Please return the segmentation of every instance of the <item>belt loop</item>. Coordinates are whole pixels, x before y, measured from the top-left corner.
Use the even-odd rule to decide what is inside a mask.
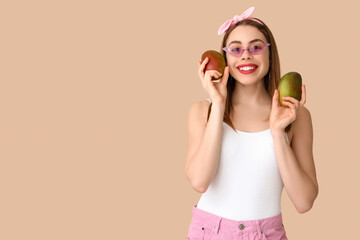
[[[260,227],[260,221],[258,220],[256,220],[257,229],[258,233],[258,239],[261,239],[263,238],[263,233]],[[261,238],[260,237],[261,235]]]
[[[218,222],[216,228],[218,229],[215,229],[216,234],[220,233],[219,232],[220,224],[222,220],[222,217],[221,217]]]

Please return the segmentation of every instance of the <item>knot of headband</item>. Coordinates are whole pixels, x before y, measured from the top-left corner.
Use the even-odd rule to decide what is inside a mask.
[[[220,35],[227,31],[228,29],[236,23],[245,19],[250,19],[259,23],[262,25],[264,24],[257,20],[256,19],[250,18],[249,17],[252,13],[254,11],[255,7],[251,7],[248,9],[239,16],[237,15],[233,17],[234,18],[227,21],[220,27],[218,31],[218,35]]]

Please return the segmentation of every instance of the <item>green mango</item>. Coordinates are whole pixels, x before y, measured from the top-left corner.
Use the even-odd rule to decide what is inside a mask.
[[[300,101],[301,100],[302,90],[302,78],[300,74],[296,72],[289,72],[282,77],[278,86],[279,95],[279,99],[280,105],[284,107],[288,107],[287,105],[283,105],[282,102],[282,97],[292,97]]]

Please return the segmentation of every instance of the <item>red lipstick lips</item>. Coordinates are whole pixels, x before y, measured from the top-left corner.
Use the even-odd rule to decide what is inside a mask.
[[[258,66],[255,64],[243,64],[238,66],[237,67],[240,72],[240,73],[245,74],[249,74],[254,72],[254,70],[255,72]]]

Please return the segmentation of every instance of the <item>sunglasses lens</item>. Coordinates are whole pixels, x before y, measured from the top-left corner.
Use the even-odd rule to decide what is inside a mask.
[[[255,42],[257,43],[254,43],[249,46],[249,50],[251,54],[255,55],[260,53],[265,49],[266,45],[264,43],[260,42]]]
[[[235,56],[239,56],[242,50],[241,45],[236,43],[235,43],[233,44],[232,44],[228,47],[229,53]]]

